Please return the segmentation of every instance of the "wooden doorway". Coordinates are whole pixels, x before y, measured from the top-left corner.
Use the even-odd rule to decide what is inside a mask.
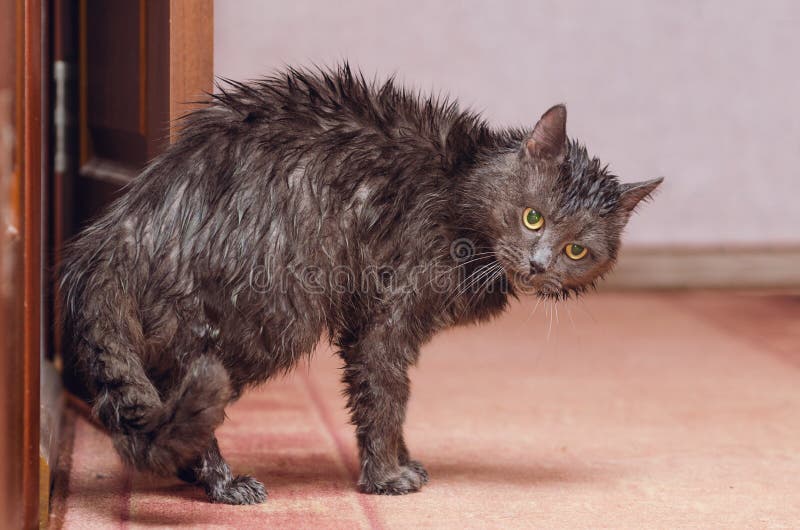
[[[39,513],[47,514],[51,458],[44,458],[46,442],[39,436],[42,425],[61,420],[49,397],[54,382],[39,375],[55,371],[62,353],[56,306],[52,302],[54,276],[63,242],[106,205],[149,159],[169,145],[172,132],[168,122],[192,108],[184,102],[196,101],[213,88],[213,0],[0,0],[0,46],[14,52],[0,55],[0,357],[0,459],[0,528],[34,528],[40,524]]]
[[[54,199],[56,263],[61,244],[97,216],[139,172],[147,162],[168,146],[176,131],[170,124],[191,109],[213,89],[213,0],[139,0],[110,2],[106,0],[54,0],[56,6],[61,6],[55,26],[63,28],[56,62],[67,81],[65,92],[67,139],[55,187],[61,191]],[[85,394],[79,382],[66,372],[65,385],[76,395]],[[56,332],[57,350],[62,349]]]
[[[43,329],[41,311],[43,296],[42,199],[43,177],[47,163],[42,155],[47,143],[47,125],[43,118],[47,91],[43,76],[46,53],[43,2],[39,0],[3,1],[0,5],[0,36],[4,53],[0,57],[0,357],[0,433],[0,456],[4,464],[0,467],[0,528],[34,527],[37,520],[39,424],[39,373]]]

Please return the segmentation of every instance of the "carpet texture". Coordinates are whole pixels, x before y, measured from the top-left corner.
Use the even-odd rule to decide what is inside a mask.
[[[70,529],[186,527],[207,528],[645,528],[796,528],[800,523],[800,296],[705,293],[669,294],[603,294],[557,306],[525,301],[491,324],[447,331],[424,347],[419,365],[412,372],[413,390],[405,433],[413,456],[426,464],[432,480],[421,492],[397,498],[360,495],[355,488],[357,469],[355,442],[342,399],[337,358],[324,346],[294,373],[249,393],[227,411],[229,418],[218,432],[220,447],[236,472],[252,474],[264,482],[271,496],[265,504],[245,508],[207,504],[201,491],[176,481],[124,470],[106,435],[79,415],[70,414],[55,492],[51,527]]]

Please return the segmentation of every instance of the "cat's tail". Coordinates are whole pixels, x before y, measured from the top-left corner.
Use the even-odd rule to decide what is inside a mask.
[[[200,355],[186,367],[182,379],[170,395],[162,400],[138,361],[126,362],[125,371],[117,382],[128,386],[127,391],[113,385],[99,385],[93,409],[94,414],[111,432],[115,447],[125,461],[139,469],[173,476],[181,469],[189,466],[211,445],[214,431],[224,421],[224,408],[231,398],[231,387],[227,372],[219,360],[209,355]]]

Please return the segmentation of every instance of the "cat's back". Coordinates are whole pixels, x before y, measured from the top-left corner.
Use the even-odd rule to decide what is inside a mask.
[[[426,99],[400,86],[391,78],[381,82],[367,80],[362,73],[352,71],[346,63],[334,69],[300,70],[290,68],[271,76],[249,82],[226,80],[220,82],[203,119],[194,121],[193,126],[216,121],[216,117],[228,113],[224,127],[233,132],[249,131],[264,140],[263,134],[285,134],[284,141],[301,140],[309,143],[338,137],[340,146],[345,146],[362,135],[369,135],[371,141],[396,140],[406,133],[414,132],[417,137],[446,132],[437,129],[447,126],[457,113],[455,107],[445,100]]]
[[[485,134],[480,122],[445,101],[427,99],[396,85],[392,78],[382,83],[368,80],[345,65],[329,70],[303,71],[292,69],[249,83],[226,80],[219,84],[210,104],[185,118],[180,138],[160,162],[145,186],[156,190],[145,195],[158,198],[173,197],[203,212],[202,217],[223,221],[230,230],[260,229],[272,237],[280,233],[294,240],[327,238],[354,241],[368,232],[381,232],[383,221],[397,217],[395,210],[430,209],[440,198],[448,179],[448,138]]]
[[[447,209],[446,185],[455,170],[447,160],[469,161],[472,144],[489,135],[480,121],[444,101],[423,98],[396,85],[391,79],[382,83],[369,81],[346,66],[311,72],[292,69],[251,83],[224,81],[208,104],[183,118],[176,142],[150,164],[106,214],[85,231],[74,246],[76,256],[128,255],[159,264],[159,269],[220,276],[230,264],[261,259],[268,248],[275,259],[318,261],[291,242],[324,240],[335,246],[398,239],[404,229],[410,238],[426,232],[425,227],[412,226],[411,218],[437,221],[432,213]],[[460,142],[468,147],[459,151],[451,147]]]

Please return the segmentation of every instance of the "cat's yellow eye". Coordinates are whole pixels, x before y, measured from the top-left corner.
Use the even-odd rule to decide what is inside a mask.
[[[544,219],[543,215],[539,212],[531,208],[526,208],[523,213],[523,222],[526,227],[531,230],[539,230],[544,224]]]
[[[571,243],[565,246],[565,252],[568,257],[573,260],[579,260],[583,258],[589,253],[587,248],[575,243]]]

